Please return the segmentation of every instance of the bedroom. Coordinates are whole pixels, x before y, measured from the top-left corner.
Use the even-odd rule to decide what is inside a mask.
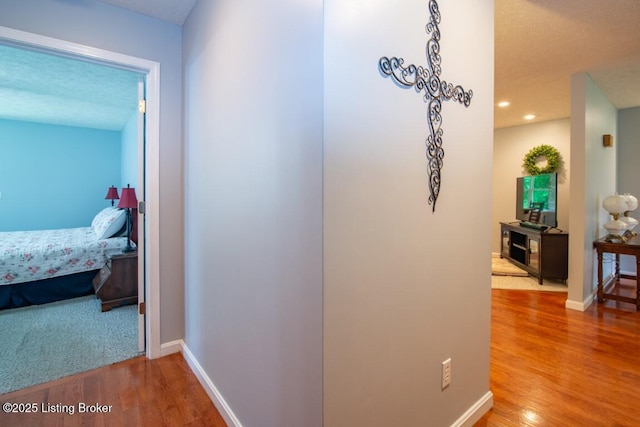
[[[115,185],[122,197],[122,189],[129,184],[135,188],[138,181],[138,73],[112,68],[0,44],[3,80],[0,107],[0,143],[4,162],[0,174],[0,232],[5,237],[22,230],[86,229],[90,231],[83,235],[99,242],[99,248],[81,250],[79,256],[67,255],[68,267],[62,267],[50,258],[40,265],[34,264],[38,251],[33,253],[34,260],[24,264],[24,269],[16,269],[15,260],[0,261],[0,306],[6,314],[12,307],[33,303],[37,304],[92,293],[92,280],[105,262],[104,249],[112,247],[120,252],[127,242],[124,211],[111,208],[111,202],[105,199],[108,187]],[[114,224],[98,223],[97,219],[113,214],[117,220]],[[110,224],[114,237],[96,233],[101,226],[103,231]],[[138,328],[135,316],[130,326],[135,336]],[[7,246],[8,242],[3,238],[1,244]]]

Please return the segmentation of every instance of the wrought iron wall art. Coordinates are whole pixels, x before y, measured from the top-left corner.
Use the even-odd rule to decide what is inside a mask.
[[[454,100],[466,107],[470,105],[473,94],[472,90],[465,91],[462,86],[449,83],[441,79],[440,32],[438,25],[442,21],[437,1],[429,0],[430,19],[425,28],[427,34],[431,36],[426,45],[426,53],[427,63],[426,67],[413,65],[404,66],[404,59],[393,57],[381,57],[379,61],[379,67],[382,73],[393,78],[394,81],[403,87],[408,88],[414,87],[417,93],[424,93],[423,99],[428,106],[427,116],[429,135],[426,140],[426,157],[428,161],[429,187],[430,195],[428,201],[434,212],[441,185],[441,171],[444,158],[442,120],[441,112],[443,101]]]

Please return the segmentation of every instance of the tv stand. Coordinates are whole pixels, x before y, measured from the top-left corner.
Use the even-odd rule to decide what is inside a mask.
[[[568,234],[563,232],[548,232],[541,228],[505,223],[501,223],[501,249],[500,256],[507,259],[537,278],[539,284],[543,285],[543,279],[552,279],[566,282],[568,275]]]

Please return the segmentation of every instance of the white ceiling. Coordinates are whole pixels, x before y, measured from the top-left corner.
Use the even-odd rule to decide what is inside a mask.
[[[573,73],[587,71],[618,109],[640,106],[640,0],[495,0],[495,101],[510,100],[509,108],[496,108],[494,127],[499,128],[529,123],[522,118],[526,114],[536,114],[536,122],[570,117],[570,78]],[[60,58],[37,57],[27,50],[23,57],[15,52],[9,55],[0,51],[0,117],[109,129],[122,128],[125,114],[118,110],[133,111],[137,101],[132,104],[130,87],[133,73]],[[107,3],[179,25],[183,24],[197,0],[101,0]],[[47,69],[46,76],[34,69]]]
[[[183,24],[197,0],[100,0],[122,8],[127,9],[165,21],[179,25]]]

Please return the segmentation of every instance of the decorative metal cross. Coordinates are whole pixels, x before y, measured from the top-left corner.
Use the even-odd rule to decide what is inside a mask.
[[[382,73],[393,78],[395,82],[406,88],[414,87],[417,92],[424,92],[424,102],[428,104],[427,120],[428,118],[429,135],[426,140],[426,155],[428,162],[429,184],[430,195],[428,201],[434,212],[440,189],[444,152],[441,126],[442,120],[441,112],[442,106],[442,101],[454,100],[469,107],[473,94],[472,90],[466,91],[459,85],[455,86],[440,79],[441,69],[440,42],[440,31],[438,25],[441,19],[438,5],[436,0],[429,0],[430,19],[425,28],[427,34],[432,35],[426,46],[427,67],[412,65],[404,67],[404,59],[383,57],[379,61],[379,67]]]

